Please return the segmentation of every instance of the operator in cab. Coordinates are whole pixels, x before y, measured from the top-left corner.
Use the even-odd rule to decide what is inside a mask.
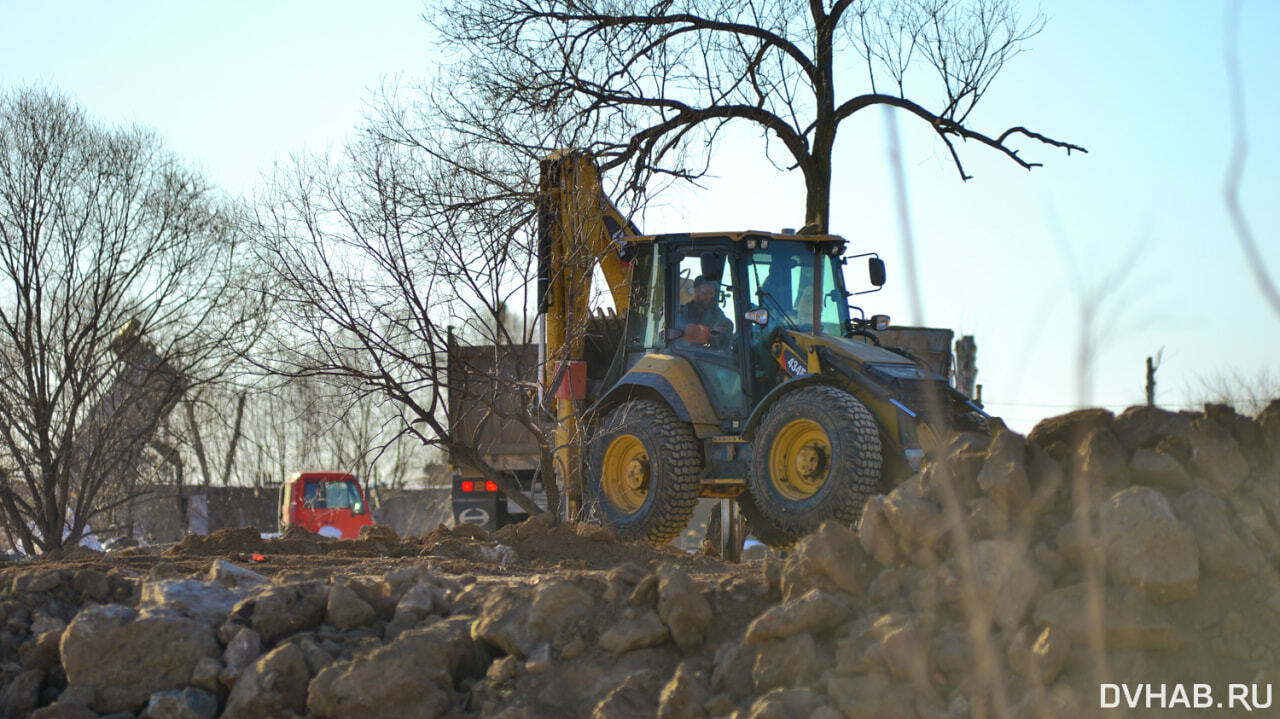
[[[716,302],[719,291],[718,284],[700,275],[693,283],[693,299],[680,307],[677,329],[683,329],[682,339],[693,344],[703,345],[712,344],[719,348],[726,348],[733,331],[733,324]]]

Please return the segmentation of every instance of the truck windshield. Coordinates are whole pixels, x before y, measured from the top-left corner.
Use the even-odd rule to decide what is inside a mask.
[[[318,481],[308,482],[305,488],[304,503],[317,509],[352,509],[361,501],[357,485],[354,481]]]
[[[769,311],[771,323],[783,324],[801,331],[841,335],[848,313],[847,303],[842,286],[836,279],[842,278],[836,265],[839,259],[822,252],[815,264],[815,251],[827,248],[823,243],[787,240],[772,240],[767,246],[751,251],[748,267],[748,286],[753,307],[747,309],[762,308]],[[814,291],[819,288],[822,294],[816,325],[814,315]],[[815,285],[815,265],[818,270],[819,284]]]

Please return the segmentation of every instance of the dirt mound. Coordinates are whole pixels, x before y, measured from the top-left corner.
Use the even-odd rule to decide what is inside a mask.
[[[1101,686],[1164,688],[1142,716],[1232,716],[1269,707],[1280,647],[1280,408],[1278,401],[1255,420],[1212,405],[1201,413],[1170,413],[1150,408],[1076,413],[1053,419],[1025,438],[1010,432],[957,436],[905,484],[870,500],[856,528],[828,524],[800,542],[786,559],[735,565],[617,540],[598,528],[540,518],[487,535],[471,527],[441,528],[418,540],[376,531],[349,543],[296,534],[267,541],[240,529],[187,540],[162,555],[133,550],[68,561],[55,559],[0,567],[0,715],[16,717],[107,714],[357,716],[406,707],[435,717],[890,717],[917,718],[1093,716],[1130,700]],[[1197,690],[1222,707],[1193,708]],[[259,553],[264,561],[227,562]]]
[[[66,547],[50,551],[42,558],[52,561],[95,561],[100,560],[103,556],[103,552],[81,545],[70,547]]]
[[[725,565],[714,559],[690,555],[674,546],[657,547],[641,542],[619,542],[608,530],[589,524],[571,521],[557,524],[553,516],[545,513],[518,524],[505,526],[491,535],[475,525],[463,524],[448,528],[442,525],[420,540],[406,540],[419,543],[419,555],[491,565],[523,571],[592,569],[608,569],[627,563],[642,567],[653,567],[662,562],[674,562],[689,571],[722,571]]]
[[[391,528],[380,527],[370,532],[361,532],[360,538],[352,540],[340,540],[321,536],[293,525],[278,538],[265,539],[252,527],[219,530],[207,536],[189,535],[164,553],[168,556],[210,557],[217,556],[235,557],[254,554],[269,555],[334,555],[356,557],[415,557],[421,550],[421,544],[414,540],[401,540]]]
[[[542,515],[520,524],[503,527],[493,534],[492,540],[513,549],[517,560],[537,564],[553,563],[561,569],[606,569],[628,563],[647,568],[665,562],[673,562],[690,571],[720,567],[719,561],[690,555],[671,545],[659,547],[640,542],[619,542],[608,530],[592,525],[576,522],[568,522],[555,526],[550,515]]]
[[[189,534],[167,552],[176,555],[214,556],[232,554],[261,553],[265,551],[268,545],[268,540],[264,540],[257,529],[250,527],[220,529],[206,536]]]

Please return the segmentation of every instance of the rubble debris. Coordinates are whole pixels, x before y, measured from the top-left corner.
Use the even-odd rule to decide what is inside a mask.
[[[1269,676],[1280,655],[1280,400],[1255,420],[1217,406],[1200,413],[1086,410],[1045,421],[1025,438],[1006,430],[954,438],[910,480],[870,500],[857,526],[824,525],[785,556],[736,565],[675,550],[621,542],[604,530],[543,516],[490,535],[474,527],[439,528],[422,539],[371,529],[345,544],[294,530],[275,540],[250,530],[227,530],[159,549],[57,557],[0,568],[0,712],[13,717],[173,716],[466,717],[582,716],[663,718],[1069,716],[1090,712],[1099,681],[1239,683]]]

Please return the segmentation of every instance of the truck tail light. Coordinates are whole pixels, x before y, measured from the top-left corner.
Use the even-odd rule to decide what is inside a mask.
[[[498,487],[495,481],[490,480],[485,482],[485,490],[489,492],[498,492]]]
[[[475,491],[474,481],[467,480],[461,482],[461,491],[464,493],[470,493]]]

